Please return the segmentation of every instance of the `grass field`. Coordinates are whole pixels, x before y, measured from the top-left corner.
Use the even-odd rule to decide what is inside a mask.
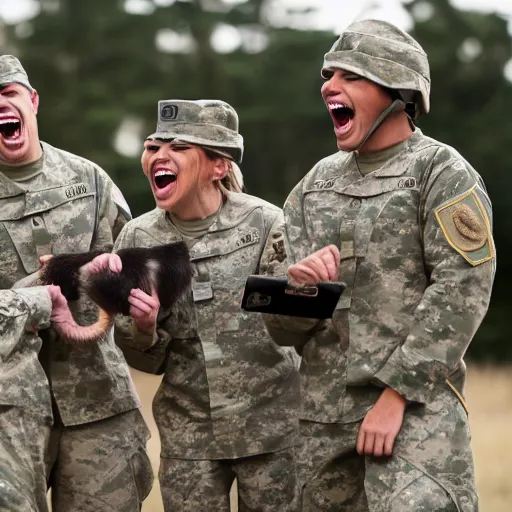
[[[470,418],[477,475],[477,484],[480,497],[480,512],[510,512],[512,508],[512,443],[508,440],[512,430],[512,367],[485,367],[469,366],[468,374],[467,399],[470,411]],[[160,382],[159,378],[132,370],[133,378],[143,404],[143,413],[153,433],[148,446],[156,476],[158,468],[158,456],[160,445],[158,435],[151,413],[151,401]],[[154,488],[143,506],[143,512],[163,512],[160,496],[156,477]]]
[[[469,417],[471,428],[477,478],[477,487],[480,497],[480,512],[510,512],[512,508],[512,445],[509,440],[512,429],[512,367],[477,367],[471,366],[468,372],[467,398],[470,413]]]

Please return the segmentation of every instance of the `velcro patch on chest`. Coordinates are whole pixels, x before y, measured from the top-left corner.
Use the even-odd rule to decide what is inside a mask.
[[[64,193],[66,197],[66,198],[70,199],[79,196],[81,196],[88,193],[88,189],[87,185],[83,183],[78,183],[80,184],[75,184],[67,187],[64,189]]]
[[[494,258],[494,246],[489,218],[485,209],[474,188],[447,203],[435,209],[435,215],[446,238],[450,245],[466,259],[470,264],[474,266]]]
[[[247,245],[259,242],[261,238],[259,232],[255,231],[254,231],[243,234],[236,242],[236,247],[238,248]]]
[[[329,178],[331,179],[320,180],[316,180],[313,184],[314,189],[321,190],[330,189],[334,187],[336,180],[336,178]]]
[[[397,188],[400,189],[417,189],[418,186],[417,181],[415,177],[403,177],[405,178],[400,178],[397,183]]]

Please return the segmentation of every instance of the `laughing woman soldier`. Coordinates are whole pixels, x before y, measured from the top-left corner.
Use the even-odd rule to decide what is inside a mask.
[[[293,448],[296,442],[298,395],[298,375],[289,352],[282,351],[270,338],[259,315],[241,312],[240,304],[246,279],[250,274],[279,272],[285,256],[278,229],[283,223],[282,210],[262,200],[242,193],[242,176],[236,164],[242,158],[243,140],[238,131],[238,117],[232,106],[220,101],[159,101],[157,131],[146,140],[142,160],[143,170],[149,181],[156,201],[156,209],[128,223],[119,236],[114,250],[130,247],[148,247],[178,241],[187,242],[194,271],[191,292],[169,311],[161,309],[155,292],[152,297],[137,289],[132,290],[130,298],[132,325],[118,340],[130,365],[143,370],[158,373],[160,367],[165,376],[152,406],[162,443],[160,482],[166,511],[229,511],[229,491],[235,476],[238,482],[239,509],[277,512],[298,510],[296,475]],[[120,259],[114,254],[102,259],[113,270],[120,270]]]

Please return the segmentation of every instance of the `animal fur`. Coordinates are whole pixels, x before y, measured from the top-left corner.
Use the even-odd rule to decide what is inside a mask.
[[[55,255],[42,269],[40,275],[40,279],[44,285],[52,284],[59,286],[64,297],[69,301],[77,301],[80,297],[80,268],[91,261],[104,251],[91,251],[86,253],[65,254]]]
[[[63,294],[69,301],[77,300],[82,289],[99,307],[98,321],[91,326],[84,327],[73,324],[72,316],[54,323],[61,336],[69,341],[92,341],[102,338],[111,327],[115,314],[129,315],[130,306],[128,299],[131,289],[139,288],[150,296],[154,288],[158,296],[162,308],[169,309],[189,286],[192,276],[192,269],[187,246],[182,242],[149,248],[138,248],[122,249],[118,253],[122,263],[122,271],[118,273],[106,269],[96,274],[87,274],[80,268],[101,253],[97,251],[82,253],[56,255],[47,263],[41,273],[41,278],[44,284],[59,285]]]
[[[183,243],[175,243],[147,249],[143,248],[123,249],[118,252],[122,262],[122,271],[118,273],[107,270],[97,274],[81,276],[81,283],[88,296],[101,308],[111,314],[119,313],[128,316],[130,306],[128,302],[128,297],[131,289],[139,288],[150,296],[154,287],[156,291],[162,308],[166,309],[170,308],[188,286],[192,277],[192,271],[187,246]]]

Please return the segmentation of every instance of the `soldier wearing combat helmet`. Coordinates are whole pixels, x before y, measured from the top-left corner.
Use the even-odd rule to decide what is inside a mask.
[[[269,336],[259,314],[246,314],[239,309],[246,281],[250,274],[285,273],[282,234],[274,232],[284,221],[281,209],[258,198],[242,193],[243,179],[237,164],[242,158],[243,140],[238,130],[238,117],[233,107],[219,100],[161,100],[158,106],[157,129],[146,139],[142,159],[142,168],[150,184],[157,208],[129,222],[119,236],[113,251],[130,247],[149,247],[182,240],[188,245],[194,273],[190,292],[170,311],[161,307],[156,297],[134,289],[130,295],[130,323],[117,333],[117,341],[130,365],[142,371],[166,374],[152,404],[162,446],[159,477],[165,511],[229,512],[229,489],[236,476],[238,487],[239,510],[258,510],[262,512],[296,512],[299,494],[294,450],[298,437],[299,380],[293,351],[276,345]],[[89,265],[89,271],[106,267],[120,271],[120,258],[114,253],[106,260],[102,255]]]
[[[350,25],[324,57],[322,97],[332,118],[339,152],[320,161],[291,192],[284,207],[289,280],[299,285],[340,280],[347,285],[331,320],[318,322],[275,316],[265,317],[273,338],[283,346],[293,340],[303,356],[300,468],[304,511],[476,511],[477,499],[466,407],[464,400],[465,366],[462,357],[487,311],[495,270],[495,250],[492,236],[491,205],[480,176],[456,150],[424,135],[414,124],[418,116],[429,111],[430,76],[426,53],[413,38],[388,22],[367,19]]]

